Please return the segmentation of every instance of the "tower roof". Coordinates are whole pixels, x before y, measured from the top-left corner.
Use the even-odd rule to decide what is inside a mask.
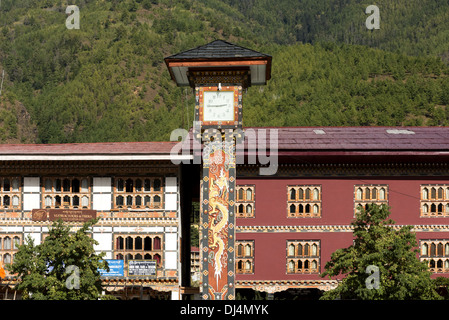
[[[205,45],[199,46],[195,48],[169,56],[164,59],[170,73],[172,79],[180,86],[187,86],[191,85],[188,78],[189,69],[206,69],[210,70],[219,68],[223,69],[236,68],[249,68],[251,77],[251,85],[264,85],[271,77],[271,63],[272,57],[268,55],[221,40],[215,40]]]

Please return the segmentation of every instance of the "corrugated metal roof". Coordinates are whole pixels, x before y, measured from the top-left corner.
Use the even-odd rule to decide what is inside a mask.
[[[278,146],[278,150],[339,150],[343,151],[348,150],[387,150],[391,151],[410,150],[421,151],[434,150],[449,151],[449,127],[286,127],[282,128],[278,127],[270,128],[245,128],[245,139],[247,148],[250,135],[254,134],[259,142],[264,133],[267,145],[277,134]]]
[[[139,154],[170,154],[171,149],[175,146],[176,142],[107,142],[105,143],[78,143],[56,144],[0,144],[0,154],[3,155],[11,154],[24,155],[33,155],[37,154],[42,155],[46,154],[51,155],[61,154],[62,155],[70,155],[75,154],[86,155],[93,154],[97,155],[106,154],[126,155]]]

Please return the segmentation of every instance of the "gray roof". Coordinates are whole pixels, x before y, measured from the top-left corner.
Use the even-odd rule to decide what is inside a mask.
[[[166,59],[226,59],[247,58],[268,57],[272,56],[265,54],[230,43],[223,40],[215,40],[205,45],[199,46],[195,48],[167,57]]]

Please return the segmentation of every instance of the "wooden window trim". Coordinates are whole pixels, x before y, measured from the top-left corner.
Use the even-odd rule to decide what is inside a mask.
[[[116,209],[133,209],[138,210],[155,209],[162,210],[164,207],[164,190],[165,188],[162,177],[116,177],[114,180],[114,185],[113,189],[114,195],[113,207]],[[157,188],[156,181],[159,181],[159,188]],[[148,190],[146,181],[150,182]],[[122,181],[123,183],[123,188],[119,188]]]
[[[254,274],[255,260],[254,256],[255,256],[255,240],[237,240],[235,246],[235,270],[237,274]],[[246,253],[246,248],[249,244],[250,248],[250,253],[248,256]],[[242,252],[239,251],[237,247],[242,246],[243,248]],[[245,268],[249,262],[251,268]]]
[[[318,274],[320,271],[320,261],[321,249],[320,240],[287,240],[286,245],[286,274]],[[290,254],[290,250],[291,246],[294,246],[294,250],[293,254]],[[316,253],[314,256],[312,248],[314,246],[316,246]],[[307,245],[309,249],[307,253],[306,252]],[[314,262],[317,264],[313,267]],[[293,268],[291,268],[291,264],[293,264]],[[302,248],[300,252],[298,251]]]
[[[322,214],[322,185],[287,185],[287,218],[321,218]],[[317,196],[315,193],[317,190]]]
[[[235,213],[237,218],[255,218],[255,185],[236,185],[235,200]],[[249,189],[251,192],[251,199],[247,199],[247,193]],[[243,198],[241,196],[243,190]],[[248,211],[248,205],[250,209]]]
[[[449,217],[449,184],[424,184],[420,186],[420,217],[426,217],[424,218],[433,217],[437,218],[440,217]],[[442,194],[440,194],[439,190],[442,190]]]

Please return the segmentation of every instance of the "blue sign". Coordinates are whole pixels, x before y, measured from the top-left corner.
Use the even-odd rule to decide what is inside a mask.
[[[101,276],[124,276],[124,260],[108,259],[105,260],[108,262],[109,268],[109,273],[105,270],[101,269],[99,271]]]

